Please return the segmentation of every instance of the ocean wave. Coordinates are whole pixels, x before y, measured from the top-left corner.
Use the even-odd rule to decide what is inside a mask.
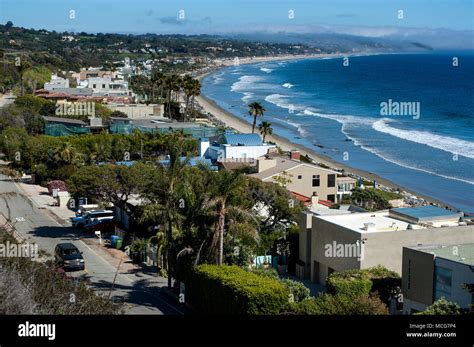
[[[271,94],[267,96],[266,96],[264,100],[277,106],[278,107],[290,110],[291,109],[293,109],[293,112],[297,112],[302,111],[306,108],[305,107],[304,105],[296,105],[290,102],[290,96],[281,94]]]
[[[251,99],[254,97],[254,93],[249,92],[245,92],[243,93],[244,95],[241,99],[242,101],[246,103]]]
[[[286,82],[288,83],[284,83],[282,86],[289,89],[293,87],[294,87],[294,85],[290,83]]]
[[[246,90],[250,89],[254,89],[256,88],[255,83],[262,81],[262,78],[258,76],[249,75],[245,75],[241,77],[240,77],[238,81],[232,84],[231,89],[231,91],[236,92],[246,91]]]
[[[426,131],[410,130],[405,130],[396,128],[388,125],[394,121],[387,118],[383,118],[373,123],[372,128],[377,131],[409,141],[414,142],[451,153],[474,159],[474,143],[456,138],[434,134]]]
[[[273,69],[263,67],[261,68],[260,69],[260,70],[266,73],[270,73],[274,71]]]
[[[358,145],[363,149],[377,156],[386,161],[408,169],[410,169],[426,173],[436,176],[451,180],[454,180],[469,184],[474,185],[474,181],[468,180],[463,178],[450,176],[441,174],[437,172],[432,171],[411,165],[408,165],[382,152],[371,147],[366,146],[362,145]]]
[[[339,122],[342,126],[341,131],[346,137],[352,140],[353,144],[373,154],[386,161],[404,168],[411,169],[444,178],[458,181],[474,185],[474,181],[463,178],[445,175],[409,164],[404,163],[392,157],[392,156],[377,149],[366,145],[356,138],[350,135],[347,128],[352,125],[373,125],[379,121],[381,121],[373,118],[360,117],[349,115],[339,115],[318,113],[311,109],[305,109],[304,114],[332,120]]]
[[[267,96],[266,96],[264,100],[277,106],[283,108],[289,109],[291,106],[291,104],[288,100],[289,96],[280,94],[271,94]]]

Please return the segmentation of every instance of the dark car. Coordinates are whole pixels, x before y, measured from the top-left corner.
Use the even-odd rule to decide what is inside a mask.
[[[84,270],[85,266],[84,260],[82,254],[79,250],[74,244],[70,243],[61,243],[56,246],[55,251],[55,262],[65,270]]]

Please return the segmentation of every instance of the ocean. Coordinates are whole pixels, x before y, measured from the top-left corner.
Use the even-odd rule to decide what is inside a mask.
[[[266,109],[265,115],[256,122],[264,120],[272,124],[273,132],[295,143],[301,144],[346,165],[374,173],[407,188],[443,201],[466,212],[474,213],[474,51],[458,52],[433,52],[421,54],[395,54],[350,57],[348,61],[338,58],[311,59],[260,63],[227,67],[207,76],[203,81],[202,93],[222,108],[249,122],[253,120],[248,114],[248,104],[254,101],[260,101]]]

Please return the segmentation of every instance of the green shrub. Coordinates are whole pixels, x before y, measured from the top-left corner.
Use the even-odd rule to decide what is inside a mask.
[[[347,278],[340,278],[336,273],[329,276],[327,283],[327,293],[334,295],[342,295],[354,298],[363,295],[368,295],[372,287],[372,283],[370,279],[364,278],[351,277]]]
[[[289,279],[284,279],[280,281],[288,288],[289,292],[293,295],[294,301],[299,302],[309,298],[310,296],[310,290],[303,283],[299,282]]]
[[[310,298],[294,304],[290,306],[293,313],[304,315],[384,315],[388,314],[388,308],[378,297],[373,295],[367,296],[361,296],[353,298],[343,295],[338,295],[324,294],[314,298]]]
[[[187,300],[199,311],[204,313],[219,314],[278,314],[287,308],[289,296],[288,290],[280,281],[273,279],[264,277],[235,266],[224,265],[220,266],[207,264],[198,266],[187,281]]]
[[[353,297],[377,292],[383,302],[388,304],[391,294],[397,293],[401,285],[401,278],[396,272],[389,270],[382,266],[378,266],[367,269],[359,270],[350,270],[333,273],[328,277],[327,286],[327,293],[335,295],[347,295]]]
[[[462,312],[460,307],[457,303],[449,301],[443,297],[442,297],[437,300],[431,305],[427,307],[425,311],[417,313],[417,315],[454,315],[461,314]]]
[[[277,270],[271,267],[266,268],[262,266],[258,267],[251,270],[251,272],[267,278],[278,279],[279,279],[279,276]]]

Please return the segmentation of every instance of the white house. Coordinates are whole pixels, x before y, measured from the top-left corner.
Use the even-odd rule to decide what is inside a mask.
[[[200,138],[200,156],[221,162],[230,161],[245,161],[258,158],[267,154],[270,149],[276,148],[275,145],[264,143],[259,134],[244,134],[224,133],[215,141],[211,143],[208,138]]]
[[[56,89],[70,88],[69,87],[69,80],[56,76],[58,75],[53,74],[51,78],[51,81],[44,84],[44,89],[49,90],[47,91],[52,91]]]

